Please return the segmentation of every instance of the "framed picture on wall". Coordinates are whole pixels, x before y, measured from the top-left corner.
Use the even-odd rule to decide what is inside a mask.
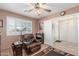
[[[4,20],[0,19],[0,27],[3,27],[3,21]]]

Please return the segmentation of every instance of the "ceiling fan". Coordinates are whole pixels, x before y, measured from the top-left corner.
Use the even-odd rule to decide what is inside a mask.
[[[35,10],[35,11],[38,15],[38,16],[42,13],[40,13],[42,9],[42,11],[51,12],[52,10],[42,7],[47,4],[45,3],[36,3],[34,4],[30,4],[34,7],[32,9],[28,10],[24,10],[24,12],[31,12]]]

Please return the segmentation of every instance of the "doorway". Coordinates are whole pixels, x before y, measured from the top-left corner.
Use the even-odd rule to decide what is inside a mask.
[[[76,43],[78,42],[78,38],[77,40],[78,33],[77,35],[78,32],[77,27],[78,29],[77,24],[77,19],[75,18],[70,18],[72,19],[60,20],[59,23],[59,27],[58,25],[59,29],[58,28],[59,32],[59,39],[62,40],[69,42]]]

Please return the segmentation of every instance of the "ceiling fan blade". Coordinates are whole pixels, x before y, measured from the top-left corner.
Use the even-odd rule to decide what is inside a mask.
[[[29,4],[34,8],[35,5],[32,3]]]
[[[34,9],[29,9],[31,10],[24,10],[24,12],[30,12]]]
[[[51,12],[53,10],[41,8],[44,10],[48,12]]]
[[[46,3],[42,3],[42,5],[46,5]]]

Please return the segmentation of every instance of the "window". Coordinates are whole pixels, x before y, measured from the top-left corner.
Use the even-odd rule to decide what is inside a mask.
[[[32,33],[32,21],[25,20],[12,17],[7,17],[7,35],[17,35],[30,34]]]

